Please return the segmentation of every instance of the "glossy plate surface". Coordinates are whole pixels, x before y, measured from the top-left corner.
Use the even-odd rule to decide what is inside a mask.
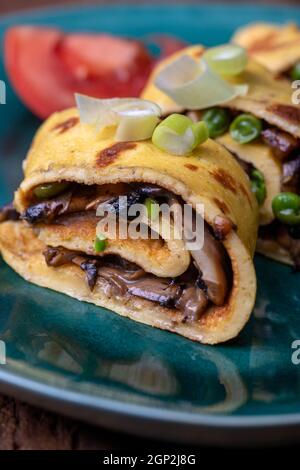
[[[6,342],[7,364],[0,366],[0,390],[11,393],[45,407],[93,422],[119,429],[155,437],[190,442],[233,444],[297,439],[300,434],[300,366],[292,363],[292,342],[300,337],[300,275],[292,274],[289,268],[257,256],[256,261],[259,288],[256,306],[252,319],[237,340],[218,347],[201,346],[172,334],[147,327],[122,318],[111,312],[26,283],[0,259],[0,339]],[[293,8],[202,6],[126,7],[51,9],[4,17],[0,21],[1,37],[8,26],[25,23],[51,25],[70,30],[107,31],[119,34],[145,38],[154,31],[174,34],[190,42],[200,42],[211,45],[227,41],[236,27],[255,20],[282,22],[291,20],[300,22],[300,9]],[[0,106],[0,204],[8,202],[21,178],[21,162],[39,122],[24,108],[8,86],[7,91],[7,104]],[[0,77],[6,79],[1,64]]]

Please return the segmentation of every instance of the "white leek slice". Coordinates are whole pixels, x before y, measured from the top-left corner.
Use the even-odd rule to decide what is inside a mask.
[[[158,105],[150,101],[136,98],[123,98],[101,99],[94,98],[79,94],[76,94],[75,97],[80,116],[81,123],[94,125],[96,130],[99,131],[106,127],[112,126],[116,126],[115,141],[132,141],[145,140],[151,137],[154,130],[159,121],[161,110]]]
[[[119,113],[120,119],[115,136],[115,141],[134,141],[145,140],[151,137],[155,128],[159,122],[159,117],[156,113],[151,110],[139,110],[129,109],[126,111],[120,111]]]
[[[229,101],[247,92],[247,86],[234,86],[227,82],[210,68],[208,64],[203,60],[198,62],[188,55],[183,55],[164,68],[158,75],[155,80],[155,85],[165,93],[177,103],[187,109],[194,110],[203,109],[221,104]]]

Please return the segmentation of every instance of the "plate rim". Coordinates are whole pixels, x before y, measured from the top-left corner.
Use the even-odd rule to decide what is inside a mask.
[[[53,399],[72,404],[80,404],[99,411],[108,411],[139,418],[156,419],[170,423],[175,423],[196,425],[217,426],[226,428],[245,427],[260,428],[268,426],[277,427],[296,425],[300,425],[300,413],[290,413],[263,415],[242,415],[232,416],[224,414],[195,413],[186,411],[179,411],[145,405],[133,404],[103,397],[98,397],[85,393],[69,390],[43,382],[2,370],[5,365],[0,365],[0,386],[4,384],[14,387],[20,391],[41,395],[47,398]]]

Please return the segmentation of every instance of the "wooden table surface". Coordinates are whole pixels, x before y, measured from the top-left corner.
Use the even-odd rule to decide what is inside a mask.
[[[33,407],[9,397],[0,395],[0,450],[17,450],[36,449],[40,450],[53,449],[64,450],[87,449],[111,450],[115,449],[141,449],[158,448],[161,444],[165,449],[178,449],[177,445],[159,443],[98,428],[73,420]],[[18,10],[49,5],[58,5],[75,3],[80,4],[129,3],[123,0],[117,2],[113,0],[91,2],[84,0],[79,1],[65,0],[0,0],[0,14]],[[281,3],[275,0],[264,3]],[[295,0],[285,3],[300,3]],[[257,1],[258,5],[265,2]],[[155,1],[160,2],[160,0],[151,0]]]

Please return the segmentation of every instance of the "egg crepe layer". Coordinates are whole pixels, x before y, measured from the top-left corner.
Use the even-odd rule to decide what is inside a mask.
[[[242,165],[249,177],[255,168],[263,174],[266,188],[266,197],[260,208],[260,226],[266,226],[259,235],[257,251],[277,260],[300,267],[300,242],[293,238],[287,226],[274,221],[274,217],[272,209],[272,200],[279,193],[283,191],[290,191],[299,194],[300,180],[300,107],[292,104],[292,88],[286,80],[277,80],[260,64],[250,59],[244,71],[236,77],[231,77],[228,81],[235,85],[248,84],[248,91],[246,96],[240,96],[219,106],[230,110],[232,121],[239,113],[250,113],[263,121],[263,131],[260,138],[246,144],[241,144],[234,140],[228,132],[215,139],[233,154]],[[164,93],[155,86],[154,81],[159,72],[167,65],[183,54],[187,54],[196,60],[200,59],[205,49],[200,44],[180,51],[159,64],[154,70],[140,97],[154,101],[162,108],[164,116],[178,111],[185,113],[195,120],[201,119],[203,111],[190,111],[182,108]]]
[[[15,217],[3,216],[0,226],[0,248],[5,261],[28,281],[64,293],[82,301],[90,302],[140,322],[177,333],[196,341],[213,344],[225,341],[236,336],[248,319],[255,301],[256,281],[252,259],[256,240],[258,213],[256,201],[251,192],[247,177],[229,153],[221,146],[210,140],[198,148],[189,157],[175,157],[159,150],[148,141],[140,142],[116,143],[110,138],[98,137],[90,126],[81,124],[75,108],[53,115],[41,127],[37,133],[24,164],[25,177],[15,195],[14,206],[21,216],[20,220],[8,220]],[[195,216],[198,203],[204,205],[204,247],[200,250],[187,250],[186,240],[168,239],[161,230],[157,239],[120,239],[107,237],[107,247],[101,252],[94,252],[97,220],[95,209],[98,202],[107,199],[111,201],[119,194],[127,194],[129,200],[137,198],[141,203],[148,194],[158,201],[175,202],[178,206],[189,203]],[[63,192],[47,200],[38,201],[33,191],[41,184],[62,182],[69,184]]]
[[[250,56],[276,76],[283,75],[291,69],[293,65],[300,61],[300,31],[296,24],[291,23],[281,26],[265,23],[253,23],[241,28],[237,30],[232,39],[233,42],[240,45],[249,51]]]

